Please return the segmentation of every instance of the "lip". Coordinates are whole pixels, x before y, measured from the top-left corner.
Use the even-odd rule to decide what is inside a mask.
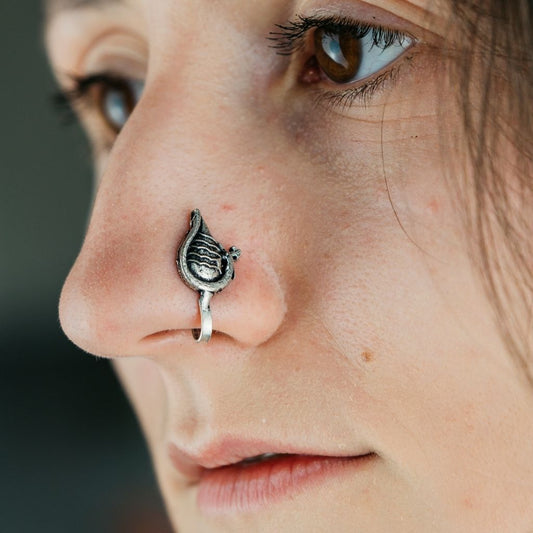
[[[214,515],[253,512],[309,488],[317,486],[331,478],[340,475],[347,470],[352,471],[361,469],[376,455],[366,449],[351,451],[350,455],[335,455],[323,450],[314,450],[277,443],[258,441],[243,441],[236,439],[224,439],[206,447],[198,453],[189,453],[170,443],[168,450],[168,455],[177,471],[187,480],[188,486],[197,488],[197,507],[203,514]],[[280,454],[265,461],[249,463],[242,461],[265,454]]]
[[[197,503],[199,510],[206,515],[218,515],[254,512],[321,483],[348,470],[361,469],[375,454],[368,454],[363,456],[347,457],[293,455],[279,456],[264,462],[249,465],[237,464],[205,470],[199,484]]]

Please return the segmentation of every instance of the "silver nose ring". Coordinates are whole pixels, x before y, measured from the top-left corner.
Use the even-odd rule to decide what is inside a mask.
[[[199,306],[201,321],[201,327],[192,329],[192,335],[197,342],[208,342],[212,336],[213,326],[210,304],[211,299],[215,293],[222,291],[235,277],[234,264],[241,255],[241,251],[233,246],[227,252],[220,243],[213,238],[207,226],[198,209],[193,209],[190,218],[190,228],[179,248],[176,261],[179,274],[181,278],[188,287],[199,292]]]

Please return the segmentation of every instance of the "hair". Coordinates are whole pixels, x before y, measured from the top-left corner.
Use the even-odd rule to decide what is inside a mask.
[[[451,24],[464,32],[465,49],[460,50],[454,65],[453,80],[457,83],[460,110],[463,116],[469,171],[464,193],[473,200],[465,211],[467,227],[472,237],[473,252],[484,286],[494,310],[500,333],[514,359],[533,386],[533,356],[532,352],[533,314],[533,61],[533,0],[451,0],[453,12]]]

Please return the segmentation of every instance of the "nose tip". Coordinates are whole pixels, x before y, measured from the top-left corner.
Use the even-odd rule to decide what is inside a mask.
[[[112,247],[101,247],[90,231],[85,244],[64,285],[60,300],[59,314],[62,327],[68,337],[83,350],[98,356],[110,357],[134,355],[154,355],[160,350],[168,350],[183,344],[196,344],[190,331],[201,326],[198,305],[199,293],[187,287],[180,277],[176,265],[176,246],[162,247],[162,253],[157,253],[150,239]],[[285,304],[279,280],[273,268],[253,251],[244,249],[242,255],[235,267],[235,279],[224,291],[215,294],[211,302],[213,333],[209,346],[217,343],[222,336],[242,345],[257,346],[267,341],[278,329],[285,314]]]

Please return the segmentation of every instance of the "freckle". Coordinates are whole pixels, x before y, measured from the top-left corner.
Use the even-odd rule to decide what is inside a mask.
[[[464,499],[463,502],[464,507],[468,509],[472,509],[474,506],[472,501],[471,498],[468,497]]]
[[[227,204],[223,204],[222,206],[222,210],[227,211],[231,211],[235,210],[235,206],[233,205]]]
[[[427,205],[427,207],[431,212],[435,214],[439,212],[440,208],[440,205],[437,199],[433,198]]]
[[[366,351],[362,352],[361,356],[364,362],[368,362],[366,363],[373,361],[374,357],[374,354],[369,351]]]

